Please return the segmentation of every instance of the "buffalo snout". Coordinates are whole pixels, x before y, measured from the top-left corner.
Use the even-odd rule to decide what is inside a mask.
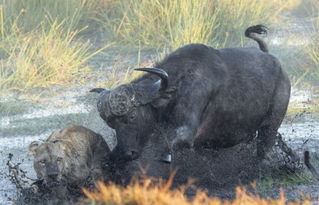
[[[135,149],[131,149],[127,151],[126,151],[124,155],[126,159],[127,158],[130,160],[136,160],[139,156],[139,152]]]
[[[125,162],[135,160],[139,158],[140,154],[140,153],[137,149],[133,148],[129,148],[125,149],[120,147],[121,146],[116,146],[110,154],[110,159],[114,162],[118,163],[119,162]]]

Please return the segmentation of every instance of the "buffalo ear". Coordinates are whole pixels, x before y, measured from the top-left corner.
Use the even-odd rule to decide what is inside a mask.
[[[34,156],[39,145],[39,142],[38,141],[35,141],[31,142],[31,143],[28,148],[29,152]]]
[[[173,97],[175,93],[176,89],[176,87],[170,87],[163,91],[159,91],[160,93],[159,97],[154,99],[151,103],[153,107],[158,108],[159,108],[167,106]]]
[[[107,90],[108,89],[102,88],[94,88],[92,89],[88,92],[93,92],[100,93]]]

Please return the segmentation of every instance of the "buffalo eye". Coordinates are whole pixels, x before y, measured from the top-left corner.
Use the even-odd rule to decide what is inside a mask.
[[[127,117],[128,121],[130,122],[134,121],[137,116],[137,112],[136,109],[132,110],[132,113],[131,111]]]
[[[124,124],[128,124],[129,122],[129,118],[124,116],[120,118],[120,122]]]
[[[113,116],[109,116],[109,118],[108,116],[106,121],[109,126],[114,129],[115,126],[114,125],[115,118]]]

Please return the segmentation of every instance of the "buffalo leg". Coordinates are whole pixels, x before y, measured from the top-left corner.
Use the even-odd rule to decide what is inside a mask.
[[[186,124],[184,125],[179,127],[175,129],[176,135],[172,142],[172,149],[176,150],[178,149],[189,148],[193,146],[194,135],[196,131],[196,126],[195,126],[191,124]]]
[[[276,139],[277,131],[269,127],[263,127],[258,131],[257,144],[257,156],[260,158],[264,158],[264,157],[266,153],[274,144]]]
[[[211,79],[202,79],[200,80],[195,80],[191,81],[194,88],[193,90],[186,90],[179,96],[182,103],[178,104],[175,108],[174,114],[176,119],[175,132],[175,137],[172,142],[172,147],[177,149],[186,147],[189,148],[193,146],[194,141],[196,133],[200,123],[200,118],[207,105],[207,101],[205,99],[209,99],[209,96],[212,95],[212,86],[208,86]],[[188,99],[203,99],[203,100],[194,101]],[[186,83],[184,87],[188,86]],[[195,75],[200,75],[199,73]]]
[[[262,123],[260,127],[262,128],[258,129],[257,146],[257,154],[259,158],[263,158],[268,150],[274,145],[276,138],[277,132],[283,120],[286,113],[287,108],[289,101],[290,89],[290,85],[289,80],[285,73],[280,73],[283,75],[281,79],[277,84],[276,88],[274,92],[273,99],[269,110],[267,116]]]

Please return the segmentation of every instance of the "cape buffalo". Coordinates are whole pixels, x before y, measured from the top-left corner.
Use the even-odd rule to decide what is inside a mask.
[[[98,110],[102,118],[111,128],[115,129],[118,143],[112,154],[125,160],[132,160],[137,159],[155,124],[166,123],[174,127],[175,135],[170,143],[173,148],[192,147],[196,149],[204,147],[209,148],[228,147],[253,139],[257,131],[257,155],[262,158],[267,151],[274,143],[277,131],[285,115],[290,95],[290,82],[276,57],[269,54],[266,44],[254,34],[261,34],[266,32],[265,26],[260,25],[248,27],[245,33],[246,37],[251,38],[258,42],[260,49],[252,48],[231,48],[217,49],[201,44],[190,44],[182,47],[170,54],[153,68],[138,68],[134,70],[149,72],[130,83],[121,85],[111,90],[100,88],[95,88],[90,91],[100,93],[97,105]]]

